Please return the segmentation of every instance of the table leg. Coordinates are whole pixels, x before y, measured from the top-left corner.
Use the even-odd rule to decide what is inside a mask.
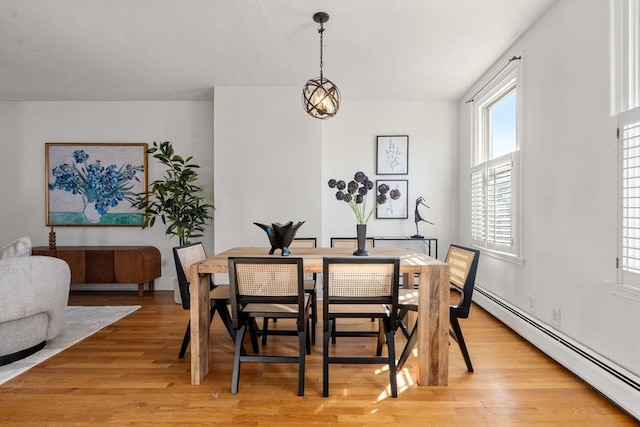
[[[202,382],[210,370],[209,327],[210,310],[209,295],[209,275],[198,273],[198,264],[193,264],[190,270],[190,295],[191,349],[191,384],[198,385]]]
[[[419,324],[418,349],[418,385],[448,385],[449,327],[449,265],[428,265],[422,267],[419,279],[419,305],[418,320]]]

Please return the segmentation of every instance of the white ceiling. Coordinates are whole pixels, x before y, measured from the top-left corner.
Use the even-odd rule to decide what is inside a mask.
[[[323,10],[331,15],[324,34],[324,74],[340,88],[343,99],[364,100],[399,100],[456,99],[556,0],[157,0],[0,0],[0,100],[191,100],[212,99],[213,86],[303,86],[306,80],[319,75],[319,38],[312,14]]]

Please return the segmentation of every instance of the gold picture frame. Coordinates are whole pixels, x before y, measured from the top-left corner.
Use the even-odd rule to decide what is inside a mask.
[[[45,144],[46,208],[46,226],[141,226],[143,222],[143,212],[131,206],[133,200],[137,194],[146,191],[148,182],[147,143],[72,143],[53,142]]]

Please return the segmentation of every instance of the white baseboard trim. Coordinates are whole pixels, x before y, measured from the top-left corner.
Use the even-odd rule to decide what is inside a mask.
[[[476,284],[473,301],[550,357],[581,378],[636,419],[640,420],[640,378],[609,360],[576,342],[550,326],[541,322],[480,286]]]

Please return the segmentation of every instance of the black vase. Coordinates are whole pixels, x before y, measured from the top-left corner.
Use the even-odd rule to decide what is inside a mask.
[[[368,256],[369,252],[365,249],[366,245],[366,230],[367,224],[356,224],[357,232],[357,250],[352,255],[359,256]]]
[[[290,253],[289,246],[293,240],[298,230],[305,221],[301,221],[296,224],[290,221],[285,224],[277,223],[273,223],[270,225],[263,224],[255,222],[253,223],[265,231],[271,244],[271,249],[268,255],[272,255],[276,249],[281,249],[281,256],[288,256]]]

